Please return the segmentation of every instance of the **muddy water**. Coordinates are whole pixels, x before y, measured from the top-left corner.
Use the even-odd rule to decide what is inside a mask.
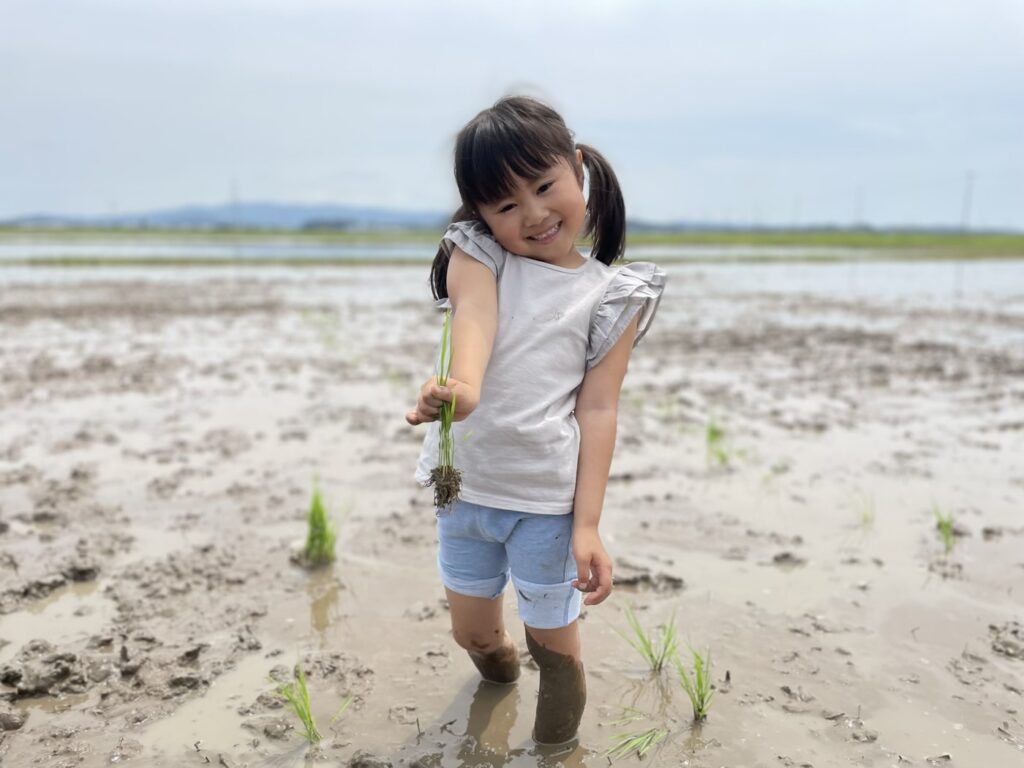
[[[656,726],[670,728],[657,760],[697,766],[858,765],[1013,765],[1024,758],[1024,614],[1024,463],[1024,300],[1005,284],[995,294],[842,291],[842,280],[803,284],[751,274],[677,268],[654,329],[631,362],[602,531],[616,562],[617,587],[607,604],[586,610],[582,625],[589,698],[577,747],[538,749],[530,739],[538,682],[510,597],[505,612],[525,665],[514,687],[482,684],[470,659],[453,644],[435,570],[431,495],[410,481],[420,435],[400,418],[431,360],[437,333],[420,269],[342,270],[163,271],[158,281],[103,270],[50,282],[5,280],[0,314],[0,694],[24,725],[0,735],[3,765],[255,765],[345,764],[360,750],[406,765],[601,765],[616,733]],[[711,652],[717,691],[705,726],[691,729],[685,697],[672,675],[651,676],[620,635],[629,603],[647,627],[675,618],[683,641]],[[312,573],[289,561],[315,482],[339,525],[338,562]],[[310,756],[274,691],[301,659],[325,744]],[[935,510],[953,514],[960,534],[947,554],[935,525]],[[705,440],[709,418],[725,432],[713,452]],[[350,694],[353,704],[333,727],[331,717]]]

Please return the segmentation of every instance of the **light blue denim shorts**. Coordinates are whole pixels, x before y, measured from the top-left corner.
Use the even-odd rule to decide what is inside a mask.
[[[580,615],[582,594],[572,586],[577,571],[571,548],[573,514],[556,515],[528,513],[494,508],[459,500],[452,508],[437,513],[438,553],[438,568],[443,585],[457,594],[494,599],[502,595],[510,578],[515,588],[520,617],[527,626],[540,629],[552,629],[567,626]]]

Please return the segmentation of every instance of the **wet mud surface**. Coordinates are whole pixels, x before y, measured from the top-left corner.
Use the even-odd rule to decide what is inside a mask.
[[[311,270],[167,271],[157,280],[57,273],[52,281],[0,285],[0,762],[5,766],[335,766],[605,766],[614,735],[658,726],[671,731],[643,763],[704,766],[1010,766],[1024,756],[1024,294],[985,301],[872,299],[734,289],[692,267],[671,269],[669,289],[652,330],[634,356],[621,401],[618,443],[601,528],[615,563],[616,590],[605,604],[585,610],[581,627],[588,702],[577,745],[539,748],[530,739],[539,680],[509,591],[505,616],[518,646],[523,672],[514,686],[483,683],[468,655],[454,644],[436,568],[432,493],[411,480],[422,434],[402,419],[430,365],[441,326],[429,303],[424,270],[413,268]],[[654,676],[622,637],[627,604],[649,629],[675,616],[682,648],[711,649],[716,690],[708,720],[696,728],[674,669]],[[337,562],[313,571],[292,561],[315,483],[338,526]],[[309,753],[297,722],[274,692],[300,662],[306,671],[315,716],[326,741]],[[955,523],[944,540],[936,520],[948,514]],[[352,704],[334,724],[331,717],[349,696]]]

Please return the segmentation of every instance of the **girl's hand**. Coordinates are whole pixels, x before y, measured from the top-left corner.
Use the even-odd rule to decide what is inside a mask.
[[[583,601],[585,605],[597,605],[606,599],[612,591],[612,561],[604,547],[596,527],[573,528],[572,548],[578,571],[578,578],[572,582],[572,586],[589,595]]]
[[[449,376],[445,387],[438,386],[435,376],[425,381],[421,388],[415,409],[406,413],[405,418],[410,425],[417,425],[437,420],[440,407],[443,402],[451,402],[454,394],[456,410],[453,419],[460,422],[475,409],[479,401],[479,395],[474,388]]]

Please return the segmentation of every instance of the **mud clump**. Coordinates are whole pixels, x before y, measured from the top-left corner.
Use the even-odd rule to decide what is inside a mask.
[[[386,759],[364,751],[358,751],[353,755],[348,764],[348,768],[392,768],[392,762]]]
[[[1024,661],[1024,626],[1015,621],[1011,621],[1001,626],[990,625],[989,630],[993,636],[992,643],[992,649],[997,653],[1007,657]]]
[[[771,564],[779,567],[784,570],[788,570],[806,565],[806,559],[797,555],[790,551],[786,550],[775,554],[772,559]]]
[[[16,710],[10,705],[4,702],[0,702],[0,732],[18,730],[25,724],[25,716]]]
[[[616,587],[644,588],[658,593],[679,591],[685,588],[685,581],[680,577],[663,572],[654,572],[647,566],[620,559],[618,566],[619,574],[614,576],[614,583]]]
[[[64,693],[81,693],[88,689],[88,680],[85,666],[79,656],[71,652],[59,651],[47,641],[36,639],[23,646],[14,660],[0,668],[0,683],[14,688],[17,696],[46,695],[54,696]]]

